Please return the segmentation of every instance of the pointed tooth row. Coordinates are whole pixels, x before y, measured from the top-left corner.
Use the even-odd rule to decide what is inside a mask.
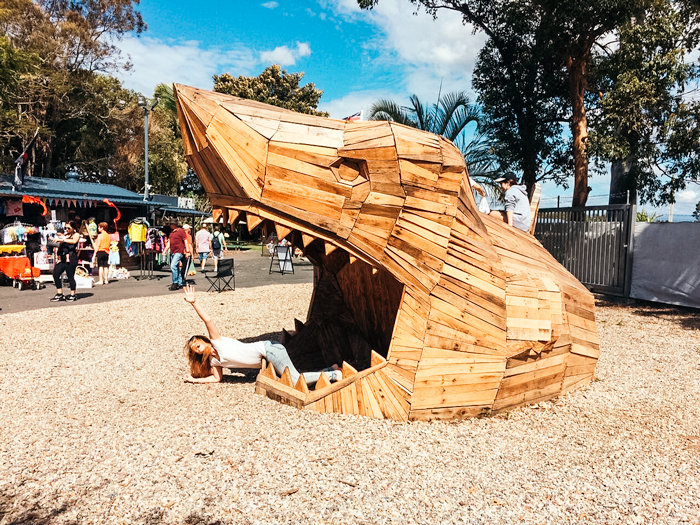
[[[215,207],[213,211],[213,216],[216,223],[223,215],[228,224],[234,226],[239,217],[242,212],[232,208],[225,208]],[[248,210],[245,214],[246,223],[250,233],[266,219],[253,213]],[[293,232],[293,228],[274,222],[274,226],[278,239],[283,239]],[[304,249],[317,239],[317,237],[304,232],[300,232]],[[324,240],[324,246],[325,254],[329,255],[339,248],[338,246],[329,241]],[[349,264],[353,264],[359,259],[355,256],[349,253]],[[378,274],[378,268],[372,266],[372,275]],[[229,215],[226,218],[225,214]]]

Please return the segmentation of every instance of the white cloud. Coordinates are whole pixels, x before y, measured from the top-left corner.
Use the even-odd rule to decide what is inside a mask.
[[[299,58],[307,57],[312,53],[308,43],[297,42],[296,48],[290,48],[287,46],[279,46],[271,51],[265,51],[260,53],[260,58],[263,63],[270,64],[277,64],[284,66],[294,65]]]
[[[334,15],[349,23],[364,20],[378,27],[384,34],[386,38],[372,43],[383,55],[378,59],[406,67],[406,85],[410,93],[415,93],[422,97],[436,97],[442,79],[444,92],[470,89],[472,70],[478,54],[487,38],[481,33],[472,34],[472,26],[463,24],[461,14],[454,11],[441,10],[436,20],[420,9],[415,15],[415,8],[405,0],[381,0],[372,11],[360,11],[356,0],[318,0],[321,7],[332,11]]]
[[[133,71],[120,73],[124,86],[135,91],[150,95],[158,83],[170,83],[174,82],[203,87],[213,86],[212,76],[229,70],[232,74],[250,74],[258,62],[253,51],[243,46],[238,46],[226,49],[218,48],[203,48],[200,42],[195,41],[175,42],[166,42],[160,39],[145,37],[131,37],[123,40],[119,45],[123,52],[129,55],[133,66]]]
[[[400,97],[395,93],[386,92],[375,90],[367,90],[363,91],[351,92],[340,98],[328,101],[321,101],[318,108],[321,111],[325,111],[330,113],[330,117],[336,119],[342,119],[360,111],[364,111],[364,116],[366,117],[372,104],[378,99],[383,98],[389,98],[398,101]]]
[[[267,1],[269,2],[262,3],[261,6],[268,9],[273,9],[277,8],[279,4],[275,1]]]
[[[689,203],[696,204],[700,199],[700,195],[698,192],[688,189],[679,192],[675,195],[677,203]]]

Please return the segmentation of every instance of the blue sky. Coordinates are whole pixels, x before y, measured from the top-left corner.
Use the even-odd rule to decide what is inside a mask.
[[[486,38],[481,34],[472,34],[471,26],[464,26],[458,13],[443,11],[436,20],[422,12],[415,14],[415,7],[407,0],[381,0],[374,11],[359,11],[356,0],[258,1],[227,1],[200,0],[195,4],[181,0],[144,0],[139,8],[149,29],[141,35],[124,38],[119,45],[133,64],[133,71],[121,75],[126,87],[150,95],[156,84],[176,82],[209,89],[213,86],[212,75],[227,72],[233,75],[257,76],[268,65],[279,64],[290,72],[305,71],[304,82],[312,82],[324,92],[319,109],[330,112],[332,118],[341,118],[370,107],[377,98],[391,98],[404,103],[413,92],[425,100],[435,100],[442,82],[442,91],[465,90],[475,99],[470,82],[474,61]],[[690,214],[700,196],[700,189],[696,186],[679,196],[675,214]],[[556,196],[571,197],[572,189],[565,190],[549,183],[543,189],[544,206],[556,205]],[[609,177],[596,176],[591,178],[592,196],[608,194]]]

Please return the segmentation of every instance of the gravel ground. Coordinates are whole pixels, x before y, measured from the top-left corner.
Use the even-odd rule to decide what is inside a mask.
[[[555,401],[493,417],[450,423],[397,423],[354,417],[301,412],[254,394],[253,374],[231,374],[219,385],[188,385],[179,379],[186,369],[181,347],[188,336],[202,328],[192,309],[177,294],[90,305],[84,304],[0,316],[0,525],[19,524],[289,524],[598,523],[700,523],[700,324],[696,311],[663,307],[599,305],[598,322],[603,348],[595,383]],[[267,338],[284,328],[292,329],[294,316],[303,318],[312,291],[309,284],[248,289],[200,297],[228,336]]]

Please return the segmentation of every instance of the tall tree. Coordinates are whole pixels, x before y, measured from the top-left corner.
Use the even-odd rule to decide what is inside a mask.
[[[440,9],[454,10],[461,13],[465,22],[484,32],[489,38],[489,45],[498,52],[508,77],[518,78],[518,64],[523,58],[534,67],[544,67],[554,75],[564,73],[567,82],[570,107],[570,124],[574,165],[574,205],[585,205],[588,193],[588,142],[585,98],[593,47],[605,35],[640,13],[653,0],[583,0],[575,2],[562,2],[558,0],[529,0],[525,2],[513,2],[509,0],[411,0],[412,3],[421,5],[435,17]],[[527,12],[530,29],[521,36],[529,45],[524,47],[525,55],[507,56],[513,51],[508,36],[511,32],[508,20],[513,21],[524,8]],[[361,8],[372,8],[379,0],[357,0]],[[520,86],[522,94],[536,89],[537,85],[530,84]],[[524,137],[527,132],[518,122],[520,136]],[[539,61],[532,58],[546,58],[546,62]]]
[[[686,187],[687,181],[700,181],[700,134],[696,126],[700,118],[700,103],[685,95],[686,86],[699,78],[698,68],[688,60],[688,54],[697,47],[700,40],[699,12],[694,6],[666,0],[656,0],[644,15],[620,27],[615,48],[596,57],[594,65],[594,95],[590,102],[594,109],[591,121],[591,152],[598,160],[611,163],[610,204],[623,203],[629,198],[635,203],[637,191],[641,201],[659,204],[673,202],[675,192]]]
[[[479,107],[471,103],[465,92],[454,92],[439,96],[435,104],[425,104],[415,95],[410,96],[408,106],[401,106],[391,99],[381,99],[374,103],[370,109],[368,120],[388,120],[443,136],[453,142],[463,153],[470,175],[474,177],[487,177],[494,173],[496,160],[489,142],[477,131],[481,118]],[[477,132],[471,141],[467,139],[467,128],[474,123]]]
[[[34,127],[40,127],[40,135],[31,164],[30,174],[46,176],[61,176],[68,166],[75,166],[82,175],[92,179],[112,176],[113,170],[108,166],[117,146],[109,137],[119,136],[129,116],[128,108],[130,96],[115,79],[105,76],[118,68],[130,67],[119,53],[116,42],[126,33],[143,31],[145,25],[135,8],[138,0],[76,0],[69,2],[58,0],[6,0],[0,12],[0,29],[16,49],[41,56],[41,65],[32,75],[24,75],[18,87],[20,118]],[[8,156],[19,150],[26,139],[26,130],[16,127],[6,149]]]
[[[214,90],[223,93],[247,99],[254,100],[302,113],[328,117],[329,113],[317,111],[317,107],[323,92],[310,83],[300,86],[304,73],[289,73],[278,65],[273,65],[266,68],[258,77],[234,77],[228,73],[220,75],[214,75]]]
[[[501,13],[494,12],[491,16],[499,18],[499,32],[490,37],[480,52],[474,70],[472,82],[479,95],[479,101],[484,109],[484,130],[491,137],[502,170],[519,171],[523,174],[523,181],[530,190],[536,181],[551,180],[563,185],[573,173],[569,144],[563,135],[563,124],[569,119],[566,80],[560,68],[551,68],[552,40],[531,4],[516,2]]]

